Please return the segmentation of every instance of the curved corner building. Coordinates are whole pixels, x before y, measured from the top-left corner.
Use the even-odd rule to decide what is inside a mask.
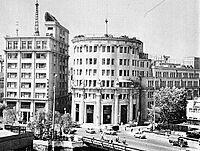
[[[138,121],[142,120],[141,112],[143,108],[141,89],[142,76],[147,76],[149,69],[149,60],[147,54],[143,54],[143,43],[139,40],[135,38],[128,38],[127,36],[115,37],[111,35],[107,36],[88,36],[80,35],[75,37],[72,41],[74,45],[73,53],[72,78],[71,86],[73,94],[72,97],[72,119],[81,123],[92,123],[96,125],[107,124],[111,124],[126,123],[130,121]]]

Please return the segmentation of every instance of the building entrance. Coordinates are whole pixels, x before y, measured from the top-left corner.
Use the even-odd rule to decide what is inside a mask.
[[[111,115],[112,111],[112,105],[104,105],[103,108],[103,124],[111,124],[111,119],[112,115],[111,117],[112,113]]]
[[[123,122],[123,124],[127,123],[127,105],[121,105],[121,122]]]
[[[86,115],[87,113],[86,118],[86,123],[93,123],[93,119],[94,109],[94,105],[86,105]]]
[[[22,122],[24,123],[28,123],[26,122],[30,121],[30,112],[24,111],[22,111]]]
[[[76,104],[76,110],[75,121],[79,121],[79,104]]]

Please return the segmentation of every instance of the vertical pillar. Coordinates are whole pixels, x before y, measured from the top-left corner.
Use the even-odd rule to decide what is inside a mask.
[[[98,126],[101,125],[101,93],[99,92],[97,92],[96,97],[96,102],[97,100],[96,105],[96,110],[97,108],[96,117],[97,122],[96,122]]]
[[[80,124],[83,124],[84,122],[84,116],[85,114],[84,110],[85,106],[84,100],[84,96],[85,94],[83,89],[81,96],[80,109],[80,113],[79,111],[80,115],[80,121],[79,119]]]
[[[115,110],[114,117],[114,124],[118,124],[119,122],[119,97],[118,99],[119,93],[118,95],[117,90],[115,90],[114,99],[115,103],[114,101],[114,112]]]
[[[75,91],[72,87],[72,102],[71,111],[72,121],[75,121],[76,117],[74,116],[76,115],[75,112],[76,112],[75,107]]]
[[[129,99],[130,105],[130,119],[129,117],[130,121],[133,121],[133,101],[132,90],[130,90],[130,101]]]

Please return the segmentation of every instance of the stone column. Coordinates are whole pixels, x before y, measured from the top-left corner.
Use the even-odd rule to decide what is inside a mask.
[[[114,112],[115,110],[114,115],[114,124],[118,124],[119,122],[119,97],[118,99],[119,93],[118,95],[117,90],[115,90],[114,99]]]
[[[75,103],[75,91],[72,87],[72,100],[71,113],[72,121],[75,121],[76,117],[75,116],[76,114],[75,113],[76,111],[75,106],[76,108]]]
[[[130,90],[130,101],[129,99],[130,105],[130,119],[129,117],[130,121],[133,121],[133,95],[132,97],[133,93],[132,95],[132,90]]]
[[[97,92],[96,97],[96,107],[97,111],[96,114],[96,118],[97,122],[96,122],[98,126],[101,125],[101,93],[99,92]]]
[[[80,113],[79,111],[80,115],[79,113],[80,117],[80,121],[79,119],[80,124],[83,124],[84,123],[84,119],[85,111],[84,112],[85,108],[84,97],[85,94],[83,90],[81,96],[80,109]]]

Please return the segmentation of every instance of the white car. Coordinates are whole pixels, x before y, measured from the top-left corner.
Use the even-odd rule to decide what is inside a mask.
[[[145,133],[142,131],[138,131],[134,133],[134,137],[136,138],[145,139],[146,137]]]
[[[104,133],[110,135],[117,135],[116,131],[115,131],[111,128],[109,128],[105,130]]]
[[[88,128],[84,131],[86,131],[86,133],[95,134],[96,133],[94,129],[92,128]]]

